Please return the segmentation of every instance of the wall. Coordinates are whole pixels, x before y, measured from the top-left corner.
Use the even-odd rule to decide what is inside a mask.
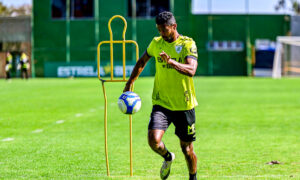
[[[197,71],[197,75],[237,75],[242,76],[247,75],[246,50],[247,26],[247,18],[249,18],[249,25],[251,42],[252,46],[257,38],[265,38],[275,40],[277,35],[286,35],[289,29],[289,22],[288,17],[281,15],[211,15],[213,31],[212,34],[213,40],[238,40],[243,42],[245,46],[244,50],[240,52],[211,52],[207,51],[206,45],[208,41],[208,21],[209,15],[192,15],[190,9],[190,1],[174,0],[174,13],[176,17],[178,25],[178,30],[181,34],[189,36],[195,40],[198,47],[199,59],[199,65]],[[51,18],[51,13],[50,0],[34,0],[34,53],[36,61],[36,72],[37,76],[44,76],[44,66],[45,62],[66,62],[66,51],[65,47],[66,41],[66,24],[65,20],[56,20]],[[71,30],[71,62],[81,61],[96,62],[96,48],[97,44],[95,34],[95,22],[92,18],[82,20],[71,20],[70,26]],[[109,35],[107,25],[109,18],[117,14],[124,16],[128,24],[126,39],[133,39],[132,32],[133,22],[131,18],[127,16],[127,1],[121,0],[107,1],[103,0],[99,0],[99,24],[100,22],[99,37],[100,41],[109,39]],[[140,50],[140,55],[144,52],[153,37],[158,35],[155,25],[154,18],[137,18],[136,23],[136,35]],[[121,39],[123,24],[121,21],[117,20],[112,23],[114,39]],[[154,75],[155,69],[153,58],[148,64],[143,75]],[[117,45],[114,48],[114,57],[118,62],[122,58],[121,47]],[[101,51],[102,61],[109,59],[109,47],[104,45]],[[128,47],[126,51],[129,63],[134,63],[132,48]]]

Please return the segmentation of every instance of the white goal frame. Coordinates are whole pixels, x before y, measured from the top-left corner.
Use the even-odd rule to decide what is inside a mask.
[[[281,78],[282,74],[282,50],[283,44],[298,46],[300,47],[300,36],[278,36],[277,39],[275,52],[273,65],[272,76],[274,78]]]

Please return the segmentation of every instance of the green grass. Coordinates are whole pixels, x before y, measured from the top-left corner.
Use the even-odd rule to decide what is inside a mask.
[[[300,178],[300,79],[282,79],[278,80],[249,78],[210,78],[196,77],[195,83],[199,105],[196,109],[196,121],[197,140],[194,145],[198,160],[198,179],[281,179]],[[11,83],[0,79],[0,179],[111,179],[106,177],[103,118],[104,100],[100,83],[95,79],[37,79],[26,81],[13,79]],[[159,170],[163,159],[156,154],[147,146],[147,127],[151,110],[151,96],[153,84],[153,78],[139,78],[135,85],[135,89],[142,99],[142,108],[140,112],[133,116],[133,148],[134,178],[129,178],[129,128],[128,117],[120,113],[117,107],[117,99],[123,89],[124,83],[106,83],[106,89],[108,94],[109,120],[109,155],[111,175],[113,179],[159,179]],[[187,179],[189,174],[179,145],[179,141],[174,133],[174,125],[170,126],[163,139],[169,150],[176,154],[176,159],[172,166],[171,179]],[[267,165],[272,159],[283,163],[278,165]],[[63,124],[56,124],[57,120],[64,120]],[[38,129],[44,129],[39,133],[31,133]],[[1,141],[10,137],[14,141]]]

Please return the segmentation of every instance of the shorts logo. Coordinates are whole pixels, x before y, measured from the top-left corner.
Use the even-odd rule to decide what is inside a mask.
[[[190,127],[188,124],[188,135],[196,134],[195,133],[195,124],[192,124]]]
[[[182,51],[182,45],[177,45],[179,46],[175,46],[175,49],[178,54]]]

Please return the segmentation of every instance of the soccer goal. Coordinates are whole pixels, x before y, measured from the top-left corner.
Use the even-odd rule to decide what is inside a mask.
[[[283,76],[296,76],[300,77],[300,37],[298,36],[281,36],[277,37],[276,49],[274,58],[272,76],[274,78],[280,78]]]

